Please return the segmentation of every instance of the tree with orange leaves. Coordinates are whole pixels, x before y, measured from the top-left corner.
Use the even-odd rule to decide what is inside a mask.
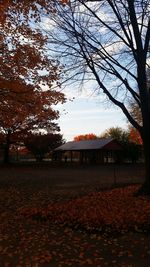
[[[33,24],[31,28],[31,23],[39,21],[38,12],[36,2],[41,4],[41,9],[43,1],[31,1],[28,3],[25,1],[10,1],[2,1],[0,5],[0,10],[2,11],[1,24],[1,52],[0,63],[1,67],[0,72],[0,131],[2,135],[1,142],[4,148],[4,161],[8,163],[9,157],[9,151],[10,145],[18,140],[23,140],[23,136],[30,132],[45,130],[48,132],[53,132],[59,130],[58,124],[53,121],[59,118],[59,113],[51,107],[59,102],[63,103],[65,100],[64,94],[58,90],[54,89],[53,85],[59,85],[60,74],[61,70],[58,60],[51,60],[48,55],[44,51],[44,47],[46,39],[41,32],[34,28]]]
[[[141,137],[139,133],[135,128],[131,127],[130,126],[129,133],[129,140],[134,143],[138,145],[142,145],[142,141]]]
[[[78,141],[87,140],[91,140],[98,139],[98,138],[95,134],[91,133],[90,134],[80,135],[74,137],[74,141]]]
[[[32,152],[32,153],[35,157],[37,161],[42,161],[46,153],[52,152],[53,149],[61,145],[62,145],[63,141],[62,136],[61,134],[57,134],[49,133],[47,134],[32,134],[28,136],[29,137],[24,140],[24,143],[27,149]]]
[[[45,46],[47,38],[39,28],[37,25],[42,22],[42,10],[48,13],[55,12],[55,1],[40,0],[28,1],[24,0],[20,1],[6,0],[2,0],[0,4],[0,10],[1,14],[0,21],[1,38],[0,55],[0,101],[5,101],[7,95],[11,92],[11,100],[14,94],[15,100],[17,100],[17,94],[20,102],[20,95],[30,91],[30,84],[37,90],[41,90],[41,88],[51,88],[53,84],[59,85],[60,74],[62,69],[59,64],[59,60],[51,59],[45,50]],[[65,3],[63,0],[62,2],[63,6]]]
[[[49,91],[38,91],[29,89],[31,90],[26,94],[21,96],[21,102],[16,104],[14,99],[8,99],[6,104],[1,105],[0,114],[0,131],[3,135],[4,155],[4,161],[7,162],[9,161],[9,153],[10,145],[19,141],[23,142],[24,138],[31,132],[37,132],[45,130],[45,132],[54,132],[59,131],[59,126],[53,121],[59,118],[59,112],[53,109],[52,106],[60,102],[64,103],[65,99],[63,94],[53,91],[47,90]]]

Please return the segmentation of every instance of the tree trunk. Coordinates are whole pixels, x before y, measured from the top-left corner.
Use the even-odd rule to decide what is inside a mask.
[[[138,85],[140,94],[141,108],[143,122],[143,126],[141,131],[141,135],[143,143],[144,154],[145,160],[145,181],[143,185],[140,190],[140,193],[143,194],[150,195],[150,94],[147,81],[146,68],[146,59],[145,52],[143,51],[139,51],[138,66],[137,65],[138,81]]]
[[[10,158],[9,157],[10,143],[10,134],[11,134],[9,130],[6,136],[6,142],[4,148],[4,163],[9,163]]]
[[[147,129],[147,132],[145,129],[143,136],[143,145],[145,161],[145,180],[143,184],[138,193],[140,196],[140,194],[145,195],[150,195],[150,129]]]

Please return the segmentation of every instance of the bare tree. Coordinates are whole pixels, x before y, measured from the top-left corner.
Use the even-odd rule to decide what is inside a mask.
[[[150,5],[149,0],[103,0],[99,1],[77,0],[70,0],[68,5],[63,6],[58,3],[56,5],[56,14],[49,17],[51,26],[50,30],[46,30],[49,40],[49,45],[48,49],[53,51],[64,63],[68,80],[85,82],[91,79],[99,91],[98,93],[104,93],[111,102],[120,108],[130,122],[139,132],[143,141],[145,160],[145,181],[141,191],[150,195],[150,90],[148,86],[146,73],[149,66],[150,59],[149,55],[150,25]],[[139,123],[130,110],[130,104],[132,100],[137,105],[142,115],[142,124]]]

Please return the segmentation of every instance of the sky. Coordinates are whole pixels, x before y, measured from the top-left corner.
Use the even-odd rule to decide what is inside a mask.
[[[78,135],[83,134],[93,133],[99,136],[101,134],[107,129],[111,127],[121,127],[126,130],[127,126],[127,121],[125,117],[119,108],[113,107],[112,105],[105,101],[105,105],[102,98],[94,97],[88,95],[83,92],[83,93],[74,92],[75,99],[72,101],[68,100],[65,104],[56,106],[60,112],[60,117],[58,121],[63,137],[66,141],[71,141],[74,137]],[[71,95],[67,90],[66,95],[69,99]]]
[[[57,105],[56,107],[60,112],[60,117],[57,122],[60,127],[63,137],[66,141],[70,141],[74,139],[74,137],[83,134],[87,134],[91,133],[95,134],[99,136],[106,130],[112,127],[120,127],[126,130],[127,126],[127,120],[125,116],[119,108],[115,107],[110,103],[104,104],[106,98],[102,95],[98,96],[93,95],[92,88],[94,88],[93,81],[89,79],[85,86],[88,92],[83,91],[82,93],[79,89],[75,91],[74,88],[66,88],[64,92],[68,98],[76,98],[72,101],[68,100],[65,104],[61,105]],[[55,28],[55,23],[49,18],[43,16],[42,26],[47,30],[51,30]],[[108,40],[107,52],[111,53],[111,51],[116,52],[114,51],[122,50],[122,44],[114,42],[110,46],[109,37]],[[115,88],[116,89],[119,84],[120,86],[120,81],[113,76],[111,81],[106,82],[106,86],[111,89]],[[106,13],[102,9],[100,16],[107,20]],[[123,100],[126,96],[126,90],[121,90],[121,96]],[[105,37],[106,29],[105,27],[101,27],[101,29],[105,42]],[[105,77],[105,73],[102,77],[102,81]],[[61,38],[65,38],[63,34]],[[124,64],[127,64],[124,59]],[[67,62],[64,63],[67,65]],[[122,76],[124,78],[123,73]],[[60,35],[60,41],[61,37]]]

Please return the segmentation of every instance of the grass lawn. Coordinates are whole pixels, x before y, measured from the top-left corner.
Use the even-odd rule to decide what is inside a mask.
[[[61,167],[35,164],[33,165],[12,165],[8,167],[0,166],[0,246],[0,267],[48,267],[85,266],[101,267],[105,266],[126,267],[149,267],[150,257],[150,236],[149,232],[150,210],[150,198],[134,198],[132,192],[137,189],[137,185],[100,192],[100,189],[109,188],[113,186],[115,182],[120,185],[133,184],[142,182],[143,169],[140,165],[136,166],[116,166],[114,171],[114,166],[88,167],[90,166],[76,167]]]

